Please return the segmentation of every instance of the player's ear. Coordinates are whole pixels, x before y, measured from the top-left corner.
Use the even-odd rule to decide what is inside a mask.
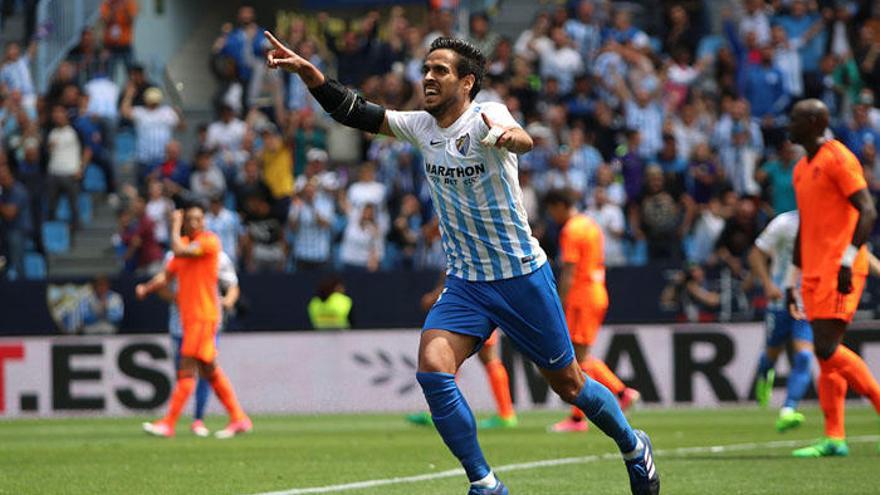
[[[465,76],[463,80],[465,89],[467,94],[469,94],[475,83],[476,79],[474,74],[469,74]]]

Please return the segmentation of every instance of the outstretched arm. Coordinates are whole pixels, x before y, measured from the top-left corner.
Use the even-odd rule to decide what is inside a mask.
[[[145,283],[138,284],[135,289],[135,293],[138,300],[142,300],[151,293],[166,287],[168,282],[171,277],[167,272],[163,270]]]
[[[280,68],[299,76],[322,107],[337,121],[347,126],[370,132],[393,136],[383,107],[367,101],[337,81],[326,78],[319,69],[275,38],[268,30],[263,33],[273,46],[266,57],[269,68]]]

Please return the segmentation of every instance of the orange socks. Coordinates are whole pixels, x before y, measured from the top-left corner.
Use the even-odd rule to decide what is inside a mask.
[[[168,414],[161,420],[173,428],[196,385],[196,379],[190,375],[185,376],[179,373],[177,382],[171,396],[170,400]]]
[[[581,369],[589,375],[593,379],[602,384],[617,396],[626,388],[625,384],[611,371],[603,361],[590,355],[585,362],[580,363]]]
[[[876,410],[880,414],[880,387],[863,360],[855,352],[840,344],[833,354],[827,359],[819,359],[820,371],[818,386],[821,407],[825,416],[826,428],[826,436],[837,439],[845,438],[844,418],[845,400],[848,386],[870,400]]]
[[[209,381],[215,393],[229,414],[231,421],[237,421],[243,419],[245,415],[239,404],[232,386],[224,372],[217,366],[213,374],[209,377]]]
[[[499,359],[495,359],[485,364],[485,367],[496,403],[499,416],[504,419],[512,418],[515,414],[512,403],[509,386],[509,377],[506,369]]]

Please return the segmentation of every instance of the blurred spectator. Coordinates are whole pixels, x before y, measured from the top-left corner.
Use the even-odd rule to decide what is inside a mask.
[[[684,190],[685,174],[688,168],[688,162],[679,155],[677,149],[677,143],[673,134],[664,134],[662,140],[662,147],[659,151],[654,161],[660,166],[670,184]]]
[[[309,160],[308,153],[314,149],[324,153],[323,160],[325,165],[329,157],[324,150],[327,149],[327,130],[317,125],[316,118],[316,114],[311,110],[304,110],[295,115],[298,121],[293,136],[295,154],[294,167],[294,173],[295,177],[299,177],[304,171]]]
[[[861,78],[867,88],[880,88],[880,32],[877,31],[877,24],[871,25],[867,23],[859,30],[859,41],[855,53],[855,59],[858,64]]]
[[[170,240],[170,230],[169,220],[174,209],[174,203],[166,196],[163,184],[158,180],[153,179],[148,181],[147,186],[147,200],[145,208],[146,215],[154,225],[154,237],[157,243],[162,247],[163,251],[168,249]]]
[[[40,253],[45,254],[45,250],[42,238],[42,225],[45,209],[44,204],[46,184],[43,159],[41,155],[39,138],[31,136],[23,139],[21,150],[21,156],[17,161],[15,174],[17,179],[25,188],[30,199],[30,205],[29,210],[31,215],[32,237],[35,250]],[[0,164],[7,164],[6,155],[0,151]]]
[[[680,262],[682,258],[682,241],[684,234],[689,231],[694,217],[693,200],[684,193],[671,189],[665,181],[662,169],[658,166],[651,166],[646,170],[644,191],[636,199],[629,211],[630,225],[637,240],[646,240],[649,260]]]
[[[541,185],[541,190],[544,192],[554,189],[568,189],[572,191],[579,197],[584,197],[589,185],[589,176],[582,170],[571,167],[572,151],[568,146],[563,146],[551,161],[552,167],[545,175]]]
[[[732,272],[737,278],[745,278],[746,262],[745,257],[756,239],[759,232],[757,221],[757,210],[754,200],[747,198],[740,198],[737,203],[733,217],[727,220],[719,238],[717,242],[717,256]]]
[[[293,249],[296,271],[327,269],[331,260],[331,247],[335,209],[331,200],[318,192],[320,186],[318,177],[314,177],[304,184],[299,194],[293,200],[288,217],[288,224],[293,234]]]
[[[327,13],[319,14],[319,24],[323,32],[327,46],[335,56],[338,78],[341,83],[354,87],[359,87],[366,77],[375,73],[375,63],[371,64],[371,53],[373,46],[377,42],[378,20],[378,13],[370,12],[362,22],[358,31],[351,29],[344,31],[340,44],[337,39],[327,28]]]
[[[663,38],[663,49],[665,53],[675,54],[677,50],[685,50],[689,57],[693,58],[700,40],[698,29],[691,21],[690,15],[683,5],[679,3],[675,3],[669,8],[668,15],[668,26],[665,34]]]
[[[564,25],[565,32],[572,41],[574,46],[581,56],[585,66],[589,66],[597,53],[601,45],[601,30],[599,25],[595,18],[595,6],[593,0],[580,0],[577,4],[576,13],[576,17],[566,21]]]
[[[816,10],[816,3],[812,1],[810,5],[804,0],[792,0],[790,3],[789,14],[779,16],[773,20],[784,28],[789,39],[801,39],[801,45],[798,50],[805,83],[805,87],[808,95],[812,94],[809,89],[818,85],[819,62],[822,58],[827,41],[824,20]]]
[[[615,175],[614,169],[609,164],[603,164],[597,170],[595,176],[595,187],[604,189],[609,202],[618,206],[624,207],[627,201],[627,195],[624,187],[619,177]]]
[[[609,267],[626,265],[626,260],[623,248],[623,240],[626,228],[625,217],[621,206],[610,201],[607,188],[599,186],[594,189],[593,196],[593,205],[586,213],[596,220],[604,235],[604,245],[605,265]]]
[[[771,29],[769,19],[767,13],[767,6],[765,0],[744,0],[745,13],[739,23],[739,33],[744,39],[750,36],[754,37],[756,43],[760,45],[764,45],[771,41]]]
[[[748,128],[738,124],[733,127],[731,133],[733,138],[729,145],[722,147],[720,151],[720,159],[725,175],[738,195],[756,196],[761,191],[755,178],[755,171],[761,155],[760,150],[753,146]]]
[[[760,58],[758,63],[748,64],[741,72],[741,78],[739,85],[742,94],[749,102],[753,115],[760,119],[765,133],[764,136],[773,144],[775,134],[787,119],[786,113],[790,100],[786,88],[784,75],[773,63],[773,47],[765,46],[759,50]]]
[[[704,264],[711,262],[714,256],[717,242],[725,225],[725,219],[723,216],[723,211],[722,202],[719,196],[713,196],[708,201],[706,207],[702,209],[695,223],[690,250],[688,254],[688,260],[693,263]]]
[[[400,263],[400,267],[406,269],[413,269],[415,254],[418,243],[422,222],[421,205],[417,197],[411,194],[407,194],[402,199],[398,214],[392,223],[388,237],[388,241],[395,247]]]
[[[793,183],[792,178],[794,166],[801,156],[798,150],[790,141],[786,140],[779,144],[776,155],[773,160],[769,161],[756,171],[756,178],[769,192],[770,202],[774,215],[797,209]]]
[[[563,27],[555,27],[550,30],[552,46],[536,44],[535,49],[539,55],[540,69],[540,75],[546,79],[552,75],[558,80],[560,93],[564,95],[573,90],[575,76],[584,71],[584,62],[580,55],[571,47],[571,43]]]
[[[190,176],[190,181],[189,188],[194,200],[206,205],[210,199],[214,197],[224,197],[226,190],[226,182],[223,174],[217,166],[212,161],[210,152],[205,149],[197,150],[194,162],[194,168]]]
[[[274,124],[269,123],[264,126],[261,131],[264,147],[259,158],[263,179],[270,190],[274,200],[288,200],[292,195],[294,191],[293,161],[292,152]]]
[[[273,271],[282,271],[287,258],[287,246],[284,239],[282,223],[272,210],[272,205],[268,198],[253,194],[245,198],[243,220],[243,232],[241,240],[241,252],[243,267],[250,273]]]
[[[8,92],[18,92],[21,97],[22,104],[27,111],[32,112],[36,109],[37,94],[30,70],[30,64],[36,49],[36,43],[32,42],[28,47],[26,53],[22,53],[21,47],[17,42],[6,43],[3,62],[0,66],[0,85],[5,86]]]
[[[84,168],[91,158],[91,148],[83,145],[77,132],[70,124],[67,112],[61,105],[52,108],[51,118],[53,126],[47,137],[48,151],[49,155],[47,168],[48,178],[47,185],[49,201],[49,218],[55,220],[61,193],[67,197],[71,214],[71,229],[76,230],[79,224],[79,204],[80,182],[83,176]]]
[[[363,219],[362,210],[369,204],[373,211],[369,217],[369,222],[375,222],[381,235],[389,231],[390,220],[386,205],[387,193],[385,185],[377,181],[375,165],[371,162],[366,162],[360,166],[357,180],[351,184],[348,188],[344,203],[344,210],[347,215],[349,225],[357,224]]]
[[[234,28],[230,23],[223,24],[221,36],[214,42],[214,52],[232,59],[235,63],[238,78],[242,83],[246,94],[251,81],[255,67],[263,65],[263,45],[266,41],[262,29],[256,22],[256,14],[254,8],[248,5],[243,5],[238,9],[237,20],[238,26]],[[248,107],[250,102],[245,102]]]
[[[632,128],[626,131],[626,145],[619,151],[621,155],[619,158],[620,166],[622,173],[627,200],[634,200],[642,191],[645,173],[646,163],[639,152],[641,140],[641,134],[638,129]]]
[[[223,251],[227,255],[234,266],[238,265],[238,245],[241,228],[240,220],[237,214],[224,206],[224,195],[213,195],[210,199],[209,205],[205,213],[205,228],[210,231],[216,234],[220,240]]]
[[[271,203],[272,197],[270,190],[263,180],[258,162],[256,158],[250,158],[245,163],[242,171],[237,178],[234,187],[234,191],[237,208],[241,211],[243,211],[248,199],[253,196],[257,196]]]
[[[304,110],[310,110],[314,112],[319,112],[323,111],[316,99],[311,97],[308,89],[302,79],[294,74],[288,74],[286,84],[286,94],[285,105],[287,109],[296,112]],[[327,65],[318,52],[314,41],[310,39],[304,39],[298,44],[291,44],[291,46],[297,47],[297,53],[302,57],[311,63],[322,72],[326,70]]]
[[[133,81],[129,81],[124,94],[121,106],[121,115],[134,123],[136,135],[136,157],[141,175],[145,174],[151,165],[162,160],[166,151],[166,145],[172,140],[173,130],[183,124],[178,112],[170,106],[162,104],[163,98],[162,91],[156,87],[147,88],[144,92],[144,106],[134,106],[134,98],[137,91],[137,86]]]
[[[89,80],[99,73],[104,71],[107,64],[108,53],[100,48],[97,43],[93,29],[91,27],[87,27],[82,30],[79,43],[68,53],[68,60],[75,64],[78,76],[80,82],[84,82]]]
[[[414,268],[418,270],[424,270],[437,272],[446,270],[447,266],[445,253],[443,249],[438,217],[434,216],[421,227],[421,235],[418,240],[414,257]]]
[[[803,85],[802,70],[798,51],[803,44],[803,39],[789,39],[788,35],[784,28],[780,25],[774,25],[772,31],[773,65],[783,74],[783,86],[786,92],[791,98],[796,99],[800,98],[803,93]]]
[[[237,118],[232,107],[223,104],[220,111],[220,118],[209,125],[207,129],[206,146],[213,155],[212,159],[221,170],[226,178],[234,178],[237,174],[239,168],[247,157],[246,153],[242,153],[242,146],[247,130],[246,123]]]
[[[667,286],[661,293],[661,306],[669,310],[675,311],[679,320],[686,322],[703,322],[714,321],[716,318],[715,314],[721,303],[721,296],[719,292],[710,288],[703,268],[696,264],[689,264],[681,271],[675,273]]]
[[[83,302],[82,315],[83,326],[81,330],[83,334],[112,334],[116,333],[124,315],[124,301],[120,294],[110,289],[110,283],[106,276],[99,276],[92,283],[92,289]]]
[[[536,16],[530,28],[522,32],[518,38],[514,46],[514,51],[518,57],[521,57],[530,63],[537,61],[539,54],[553,49],[553,41],[548,37],[551,25],[549,15],[545,12],[539,12]]]
[[[110,52],[110,62],[108,70],[111,77],[115,75],[116,67],[119,62],[123,63],[126,69],[131,68],[133,57],[132,45],[134,40],[134,27],[138,12],[138,4],[136,0],[103,0],[100,9],[100,15],[104,25],[104,35],[103,46]]]
[[[706,205],[712,197],[719,193],[721,187],[723,182],[723,171],[712,154],[711,149],[707,143],[700,143],[694,148],[693,157],[688,166],[688,175],[687,190],[690,195],[698,205]]]
[[[121,212],[119,218],[118,247],[122,255],[124,270],[128,273],[135,273],[141,275],[153,275],[161,269],[163,255],[162,250],[155,237],[155,226],[146,213],[145,203],[142,198],[136,196],[130,208]]]
[[[334,275],[329,275],[319,282],[315,295],[310,301],[308,305],[309,318],[313,328],[317,330],[331,330],[348,329],[351,325],[350,317],[352,308],[352,299],[345,294],[345,287],[341,279]]]
[[[501,39],[500,35],[491,29],[490,21],[488,15],[484,12],[476,12],[470,15],[469,30],[470,34],[468,41],[480,50],[487,60],[492,59],[496,48]]]
[[[191,167],[179,157],[181,152],[179,141],[171,140],[165,146],[164,157],[153,169],[149,171],[147,178],[163,181],[166,185],[170,182],[175,184],[181,187],[188,188],[190,183]]]
[[[100,168],[103,172],[108,193],[116,196],[117,188],[115,170],[112,157],[112,149],[108,146],[103,125],[88,111],[90,101],[88,95],[82,94],[80,98],[79,112],[72,125],[77,132],[84,147],[90,150],[89,161],[83,160],[83,169],[90,163]]]
[[[861,159],[863,154],[863,149],[867,144],[880,145],[880,130],[873,127],[869,119],[869,111],[873,104],[873,97],[869,94],[863,94],[852,108],[852,117],[848,125],[838,131],[840,138],[847,147],[857,156]]]
[[[0,158],[0,244],[4,249],[0,250],[0,254],[5,255],[7,274],[10,268],[15,271],[15,278],[21,279],[25,278],[24,261],[24,254],[27,239],[31,236],[33,226],[30,208],[31,200],[25,187],[16,180],[6,163],[5,158]]]
[[[618,97],[623,103],[625,121],[629,129],[639,129],[639,142],[637,150],[640,156],[646,159],[652,159],[662,146],[662,133],[664,118],[663,110],[648,84],[640,83],[640,87],[631,93],[623,80],[619,80],[615,87]]]
[[[358,208],[355,220],[349,222],[344,232],[340,249],[340,258],[347,270],[374,272],[378,270],[384,256],[384,241],[382,233],[376,218],[376,208],[374,204],[368,203]]]

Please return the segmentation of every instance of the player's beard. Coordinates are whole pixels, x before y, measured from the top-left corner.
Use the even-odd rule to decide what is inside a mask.
[[[456,101],[455,97],[448,97],[437,103],[437,104],[430,108],[426,106],[425,110],[436,119],[438,119],[444,115],[450,108],[454,107]]]

